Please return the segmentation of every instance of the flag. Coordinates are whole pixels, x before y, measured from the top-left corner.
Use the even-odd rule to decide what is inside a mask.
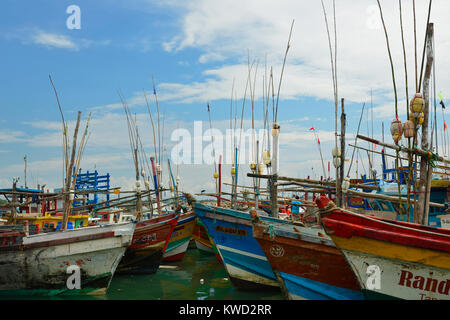
[[[209,113],[210,109],[210,106],[208,102],[207,106],[207,110]]]
[[[313,130],[314,131],[315,130],[314,127],[312,127],[308,130]]]
[[[377,147],[377,144],[374,144],[374,149],[378,148]]]
[[[320,141],[318,137],[318,143],[320,146]]]
[[[447,128],[447,126],[445,120],[444,121],[444,132]]]
[[[153,92],[155,96],[156,94],[156,89],[154,83],[153,85]]]
[[[445,109],[444,100],[444,99],[441,92],[440,91],[438,95],[441,100],[440,103],[443,109]]]

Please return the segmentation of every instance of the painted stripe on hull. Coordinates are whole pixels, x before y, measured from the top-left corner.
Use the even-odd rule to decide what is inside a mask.
[[[260,256],[239,250],[219,245],[216,245],[222,257],[226,268],[230,276],[236,278],[266,285],[278,287],[279,286],[274,274],[268,261],[264,256]]]
[[[391,259],[401,259],[409,262],[422,264],[439,268],[449,268],[450,264],[450,254],[446,252],[440,252],[433,250],[402,245],[390,242],[354,236],[350,238],[339,237],[331,235],[332,239],[338,248],[348,250],[375,255]]]
[[[174,261],[181,260],[184,256],[188,247],[189,243],[189,239],[188,239],[176,247],[175,248],[171,248],[171,250],[165,252],[163,256],[163,261]]]
[[[424,265],[398,260],[385,258],[353,251],[343,250],[345,256],[357,277],[361,287],[365,292],[366,299],[375,297],[378,299],[383,296],[389,299],[394,298],[412,300],[439,299],[449,300],[450,278],[450,271],[432,267],[424,267]],[[375,282],[377,277],[380,283]],[[371,271],[376,269],[380,271]]]
[[[214,250],[210,247],[204,244],[200,241],[199,240],[195,240],[195,244],[197,248],[198,249],[206,252],[213,253],[214,253]]]
[[[347,289],[329,285],[321,282],[312,280],[286,273],[280,272],[280,275],[283,280],[286,289],[291,300],[301,300],[305,299],[312,300],[361,300],[364,298],[362,293],[357,291]]]
[[[267,278],[268,277],[262,277],[252,272],[248,272],[247,270],[242,269],[230,264],[226,264],[225,266],[230,276],[230,277],[238,279],[245,281],[251,282],[262,285],[267,286],[275,287],[279,287],[278,282],[275,281]]]
[[[200,205],[195,204],[196,213],[212,239],[211,243],[216,246],[230,277],[264,284],[279,287],[278,283],[270,265],[266,258],[264,253],[260,246],[253,236],[252,223],[249,214],[238,211]]]

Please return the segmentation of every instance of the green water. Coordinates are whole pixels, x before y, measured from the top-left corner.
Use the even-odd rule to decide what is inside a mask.
[[[281,292],[274,290],[244,291],[235,289],[228,277],[226,271],[222,265],[213,254],[203,252],[193,248],[189,248],[181,262],[163,263],[158,271],[152,275],[115,275],[105,296],[97,297],[97,298],[110,300],[119,299],[148,300],[279,300],[283,299]]]

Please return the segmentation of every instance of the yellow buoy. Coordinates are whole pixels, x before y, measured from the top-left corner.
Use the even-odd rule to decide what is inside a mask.
[[[414,97],[413,98],[410,103],[410,108],[411,112],[415,113],[419,113],[423,112],[424,106],[424,101],[423,97],[421,93],[415,93]]]

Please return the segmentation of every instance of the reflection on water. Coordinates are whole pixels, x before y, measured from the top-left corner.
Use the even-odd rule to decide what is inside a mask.
[[[179,262],[166,263],[160,267],[156,274],[135,276],[125,275],[116,275],[113,279],[106,295],[104,298],[109,299],[120,299],[175,300],[257,300],[261,299],[274,300],[284,299],[281,292],[272,290],[252,292],[240,291],[235,289],[231,283],[223,266],[213,254],[209,254],[195,249],[188,249],[183,261]]]

